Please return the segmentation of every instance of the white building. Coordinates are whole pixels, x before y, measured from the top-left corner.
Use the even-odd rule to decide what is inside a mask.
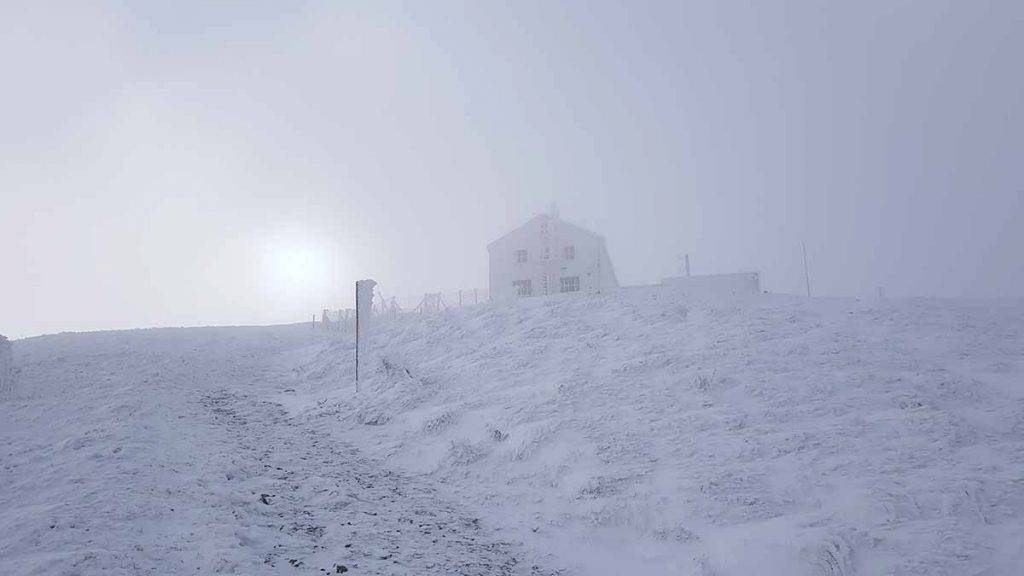
[[[521,226],[489,244],[489,285],[491,300],[498,300],[521,296],[537,296],[569,292],[600,293],[618,288],[618,283],[602,236],[562,220],[556,214],[538,215]]]

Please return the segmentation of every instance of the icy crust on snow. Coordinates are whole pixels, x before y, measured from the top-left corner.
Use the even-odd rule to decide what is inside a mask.
[[[281,399],[292,411],[392,466],[436,479],[483,514],[588,574],[1020,574],[1024,554],[1024,304],[928,300],[868,302],[769,296],[723,301],[689,301],[667,290],[631,290],[606,298],[549,298],[456,310],[442,316],[406,318],[378,325],[374,351],[376,368],[354,393],[351,366],[339,342],[325,342],[294,353],[296,389]]]

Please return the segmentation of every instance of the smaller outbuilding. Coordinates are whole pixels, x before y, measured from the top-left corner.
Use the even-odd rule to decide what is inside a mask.
[[[760,278],[758,272],[741,272],[724,274],[670,277],[662,279],[662,285],[683,293],[688,296],[697,297],[731,296],[760,293]]]
[[[519,227],[489,244],[489,287],[492,300],[576,292],[594,294],[618,289],[618,282],[602,236],[560,219],[557,212],[538,215]]]

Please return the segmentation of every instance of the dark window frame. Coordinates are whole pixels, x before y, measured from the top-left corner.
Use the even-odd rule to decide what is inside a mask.
[[[578,276],[569,276],[560,278],[560,293],[580,292],[580,277]]]

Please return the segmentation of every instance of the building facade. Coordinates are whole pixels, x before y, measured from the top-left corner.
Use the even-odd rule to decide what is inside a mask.
[[[489,289],[492,300],[566,293],[584,293],[595,294],[618,289],[618,282],[602,236],[562,220],[556,215],[539,215],[488,245],[489,259]]]

